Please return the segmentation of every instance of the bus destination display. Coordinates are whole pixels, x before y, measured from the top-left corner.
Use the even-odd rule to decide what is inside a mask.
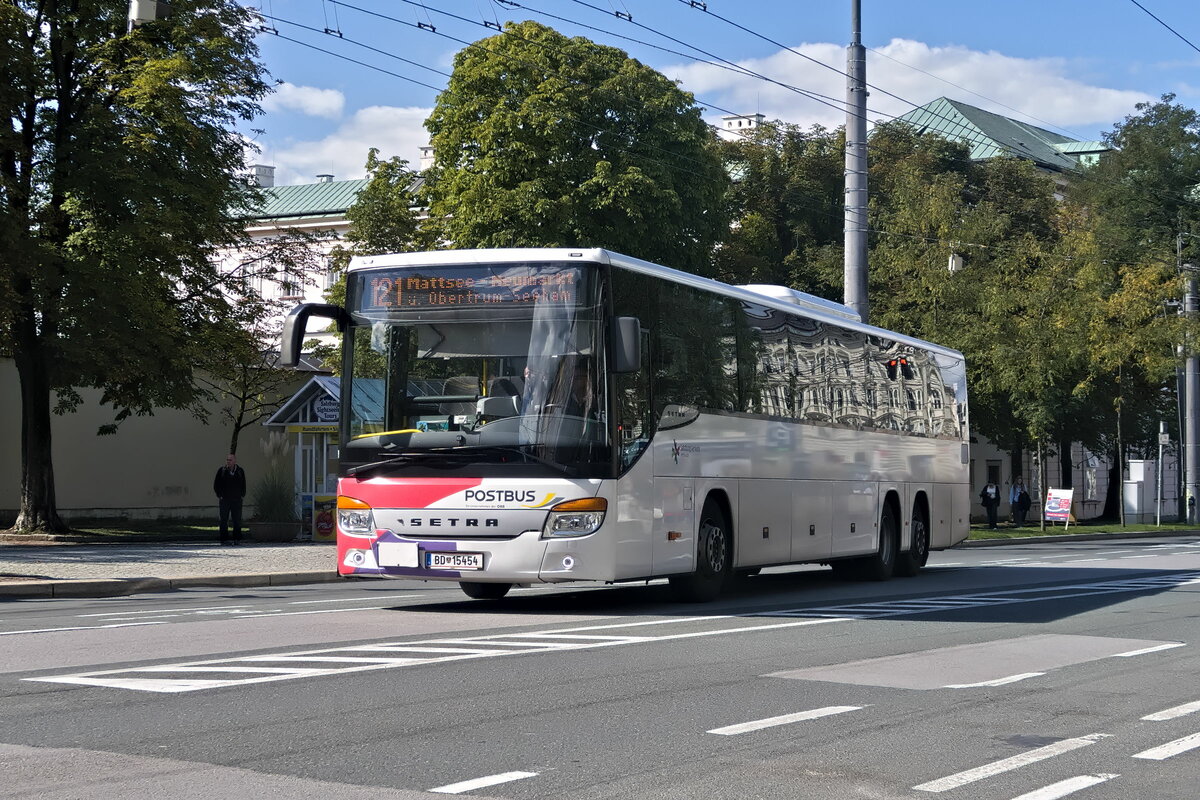
[[[460,267],[436,271],[410,268],[374,271],[362,274],[361,308],[365,311],[380,310],[456,308],[503,305],[533,305],[539,303],[574,304],[580,275],[577,268],[554,268],[543,264],[536,267],[506,265],[502,266]]]

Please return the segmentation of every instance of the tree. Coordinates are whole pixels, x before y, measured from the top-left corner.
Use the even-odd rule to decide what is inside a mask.
[[[414,251],[419,247],[417,201],[413,191],[418,176],[408,168],[408,162],[397,157],[386,160],[379,159],[377,148],[370,148],[365,165],[369,180],[346,212],[350,225],[345,237],[345,245],[335,246],[330,253],[332,267],[340,274],[326,293],[327,302],[345,306],[346,272],[352,257]],[[312,354],[335,373],[341,372],[340,347],[314,340],[307,343]],[[379,354],[370,349],[368,341],[354,343],[359,349],[356,355],[359,365],[378,362],[378,368],[383,369]]]
[[[243,142],[232,126],[255,115],[267,88],[255,45],[252,12],[229,0],[175,0],[169,18],[128,30],[124,0],[10,0],[0,6],[3,124],[0,128],[0,326],[0,349],[15,360],[22,399],[22,486],[17,529],[65,529],[58,515],[51,450],[51,411],[68,411],[80,403],[79,387],[94,387],[114,410],[114,422],[161,407],[193,408],[201,395],[192,368],[230,316],[237,297],[252,295],[253,268],[222,275],[217,266],[219,249],[242,241],[243,223],[235,209],[253,207],[257,193],[236,176],[243,160]]]
[[[604,247],[692,272],[708,273],[713,248],[728,227],[722,210],[727,179],[714,150],[714,139],[692,97],[664,76],[615,49],[580,38],[568,38],[547,27],[529,21],[508,24],[504,32],[457,53],[450,81],[426,123],[435,152],[434,166],[426,173],[427,235],[456,248],[533,246]]]

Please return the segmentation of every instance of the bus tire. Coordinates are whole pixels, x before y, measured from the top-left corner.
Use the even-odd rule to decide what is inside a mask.
[[[897,575],[904,577],[911,577],[917,575],[920,570],[927,562],[929,554],[930,534],[928,524],[924,510],[919,507],[914,510],[911,526],[911,540],[909,550],[899,554],[895,571]]]
[[[489,600],[497,600],[504,597],[513,586],[508,583],[489,583],[460,581],[459,586],[465,594],[472,599]]]
[[[728,522],[719,503],[711,497],[704,502],[698,527],[696,569],[692,574],[670,577],[670,584],[677,600],[684,602],[708,602],[719,596],[724,588],[732,571],[732,539]]]
[[[860,560],[860,579],[867,581],[884,581],[892,577],[897,561],[899,541],[899,527],[893,505],[885,501],[880,522],[879,544],[875,554]]]

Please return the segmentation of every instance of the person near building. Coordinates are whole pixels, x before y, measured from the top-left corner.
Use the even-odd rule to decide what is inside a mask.
[[[1031,505],[1031,498],[1021,476],[1016,476],[1010,491],[1010,503],[1015,527],[1019,528],[1024,526],[1027,514]]]
[[[992,482],[988,482],[982,490],[980,494],[981,502],[986,511],[988,520],[988,525],[990,529],[997,529],[997,512],[1000,499],[1000,492],[998,486]]]
[[[243,468],[237,464],[235,454],[230,454],[226,457],[225,465],[218,469],[213,484],[213,490],[219,501],[219,529],[220,541],[222,545],[240,544],[241,538],[242,506],[246,491],[246,477]],[[232,523],[232,540],[230,536],[229,523]]]

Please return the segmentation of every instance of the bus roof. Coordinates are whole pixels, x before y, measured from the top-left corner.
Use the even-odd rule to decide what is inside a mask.
[[[591,262],[611,265],[722,295],[791,313],[801,313],[807,317],[843,327],[889,338],[902,343],[961,359],[963,354],[947,347],[860,322],[855,312],[845,305],[786,287],[760,284],[735,286],[600,248],[491,248],[484,249],[443,250],[353,257],[348,269],[352,272],[366,269],[411,266],[446,266],[458,264],[513,263],[544,261],[572,261]]]

